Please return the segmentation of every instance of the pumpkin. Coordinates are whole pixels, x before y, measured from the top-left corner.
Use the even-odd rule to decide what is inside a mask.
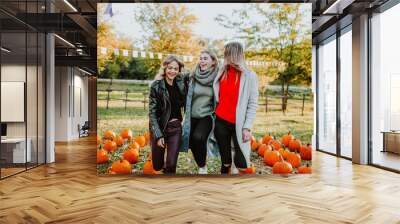
[[[262,144],[263,145],[259,146],[258,151],[258,153],[260,157],[264,157],[265,153],[265,152],[270,151],[272,151],[272,147],[270,145]]]
[[[252,151],[257,151],[260,145],[257,141],[253,141],[251,144],[251,147]]]
[[[146,140],[144,136],[138,136],[134,139],[136,140],[134,141],[138,143],[140,147],[144,147],[146,144]]]
[[[301,158],[299,154],[295,153],[288,153],[286,161],[287,160],[292,166],[292,167],[296,168],[300,166],[301,164]]]
[[[297,139],[292,139],[294,140],[291,140],[288,147],[291,150],[289,151],[293,151],[298,152],[300,149],[301,145],[301,141]]]
[[[143,167],[143,174],[154,174],[153,164],[152,161],[152,157],[151,153],[150,153],[146,160],[146,161]]]
[[[281,148],[278,150],[284,159],[286,160],[288,155],[290,152],[283,148]]]
[[[129,162],[129,161],[122,159],[121,159],[112,163],[110,171],[115,173],[116,174],[130,174],[132,172],[132,168],[130,163]]]
[[[136,142],[135,141],[131,143],[128,147],[129,148],[138,149],[139,150],[140,149],[140,145]]]
[[[300,167],[297,169],[297,173],[302,174],[311,174],[312,172],[312,168],[307,164],[308,165],[304,165]]]
[[[270,145],[274,146],[273,147],[273,149],[278,150],[282,147],[281,143],[277,140],[272,140],[271,142],[270,140]]]
[[[251,166],[245,169],[239,170],[239,174],[255,174],[256,172],[256,170],[253,164],[251,164]]]
[[[120,132],[120,136],[124,139],[126,139],[131,140],[133,135],[131,130],[129,129],[124,129]]]
[[[134,164],[138,162],[139,158],[139,153],[138,149],[130,148],[128,148],[123,154],[123,158],[128,161],[132,164]]]
[[[97,146],[99,147],[101,145],[102,141],[101,137],[98,135],[97,136]]]
[[[108,140],[104,145],[103,148],[109,152],[115,152],[113,151],[117,150],[117,146],[116,142]]]
[[[269,133],[267,136],[266,134],[263,138],[263,144],[264,144],[268,145],[270,141],[274,139],[273,136],[272,137]]]
[[[289,130],[288,134],[284,135],[283,136],[281,141],[284,146],[287,147],[289,146],[290,141],[294,139],[293,134],[292,136],[290,131]]]
[[[116,142],[117,146],[121,146],[125,143],[124,138],[120,137],[122,136],[117,136],[114,141]]]
[[[269,166],[273,167],[276,162],[280,161],[280,158],[281,156],[279,152],[274,150],[275,151],[270,150],[272,151],[266,151],[264,155],[264,163],[268,165]]]
[[[263,137],[262,137],[261,138],[260,137],[258,141],[259,147],[262,143],[263,145]]]
[[[97,150],[97,164],[100,164],[108,162],[109,158],[107,154],[107,151],[103,149],[99,149],[101,150]]]
[[[307,146],[301,146],[300,149],[300,155],[303,160],[312,160],[312,149],[311,144],[307,144]]]
[[[148,132],[146,132],[142,135],[145,137],[146,143],[146,144],[150,142],[150,133]]]
[[[112,130],[106,130],[108,131],[104,132],[103,137],[105,139],[112,140],[114,139],[116,135],[115,134]]]
[[[293,169],[293,168],[290,163],[287,162],[282,159],[284,158],[281,158],[281,161],[276,162],[273,167],[272,170],[273,174],[288,174],[292,173]]]
[[[250,143],[252,144],[255,140],[256,142],[256,139],[252,134],[251,139]]]

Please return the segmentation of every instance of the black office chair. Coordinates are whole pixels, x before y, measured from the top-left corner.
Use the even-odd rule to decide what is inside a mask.
[[[78,123],[78,126],[79,138],[83,137],[87,137],[89,134],[90,125],[89,121],[85,121],[84,125],[81,127]]]

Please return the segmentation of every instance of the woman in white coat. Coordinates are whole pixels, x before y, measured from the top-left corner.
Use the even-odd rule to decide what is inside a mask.
[[[251,150],[250,141],[252,135],[251,131],[256,114],[258,103],[258,90],[257,75],[253,72],[249,70],[245,64],[243,46],[237,42],[232,42],[225,45],[224,54],[224,62],[215,80],[213,85],[216,104],[215,116],[216,115],[214,134],[218,145],[221,158],[221,174],[226,174],[230,173],[231,166],[233,157],[233,163],[239,170],[248,168],[250,165],[250,154]],[[232,154],[232,149],[231,142],[233,142],[234,156]]]

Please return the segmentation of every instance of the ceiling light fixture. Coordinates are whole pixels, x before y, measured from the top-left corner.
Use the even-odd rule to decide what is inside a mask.
[[[2,47],[1,46],[1,51],[3,51],[7,53],[10,53],[12,51],[6,48]]]
[[[337,0],[334,2],[326,9],[324,11],[322,14],[327,15],[336,15],[343,14],[343,11],[348,7],[353,4],[356,0]]]
[[[78,71],[79,70],[84,73],[90,76],[93,75],[87,71],[82,69],[78,67]]]
[[[64,0],[64,3],[68,5],[74,12],[78,12],[78,11],[68,0]]]
[[[60,36],[56,34],[53,35],[68,45],[74,48],[75,48],[75,45],[74,45],[70,42]]]

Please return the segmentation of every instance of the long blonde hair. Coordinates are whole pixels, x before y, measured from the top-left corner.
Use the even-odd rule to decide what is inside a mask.
[[[245,63],[244,50],[242,44],[238,42],[231,42],[227,44],[226,44],[224,48],[224,60],[222,68],[219,73],[222,73],[222,79],[226,79],[227,77],[228,66],[230,65],[235,67],[237,71],[236,74],[236,78],[235,85],[239,77],[238,75],[238,71],[242,72],[248,69]]]
[[[164,61],[163,61],[161,65],[158,73],[155,77],[155,80],[160,80],[165,78],[166,73],[166,69],[169,64],[175,61],[178,64],[179,68],[179,72],[181,72],[184,67],[183,61],[182,63],[176,56],[172,55],[168,55]]]

